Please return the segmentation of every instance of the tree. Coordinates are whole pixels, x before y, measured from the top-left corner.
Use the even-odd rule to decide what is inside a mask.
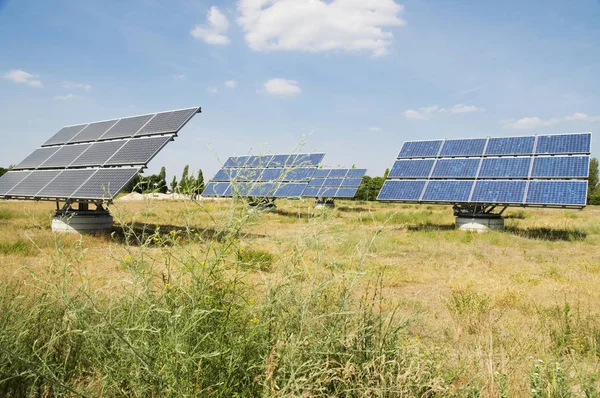
[[[179,189],[181,193],[186,193],[188,188],[189,178],[188,173],[189,175],[189,165],[186,165],[183,170],[182,176],[179,183]]]
[[[1,167],[0,168],[0,176],[4,175],[5,173],[9,171],[9,169]]]
[[[390,170],[391,169],[387,168],[386,169],[384,173],[383,179],[386,180],[389,174]]]
[[[175,192],[177,188],[178,184],[177,185],[177,180],[175,175],[173,175],[173,178],[170,185],[171,191],[171,192]]]
[[[201,169],[198,170],[198,175],[196,181],[196,189],[198,193],[201,193],[204,189],[205,185],[204,182],[203,173]]]
[[[588,204],[593,205],[600,205],[600,184],[599,167],[599,163],[597,158],[592,158],[590,161],[589,173],[588,184]]]

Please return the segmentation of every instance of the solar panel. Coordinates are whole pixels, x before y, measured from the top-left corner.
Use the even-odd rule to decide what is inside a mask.
[[[333,178],[344,178],[348,172],[349,169],[331,169],[328,175],[328,177]]]
[[[261,181],[274,181],[281,180],[284,169],[272,168],[266,168],[268,169],[264,169],[259,179]]]
[[[51,156],[60,149],[57,147],[53,147],[49,148],[41,148],[37,149],[31,154],[26,158],[14,167],[14,170],[27,169],[34,169],[38,167],[43,163]]]
[[[272,159],[273,155],[268,155],[262,156],[258,155],[260,156],[250,156],[244,166],[247,167],[255,167],[262,168],[266,167],[270,160]]]
[[[112,156],[105,164],[108,165],[129,165],[146,164],[163,148],[166,143],[173,139],[173,136],[159,136],[161,137],[143,138],[139,138],[131,139]]]
[[[29,175],[32,172],[26,171],[9,171],[0,177],[0,196],[4,196],[16,185]]]
[[[523,180],[484,180],[476,182],[472,197],[470,202],[483,203],[521,203],[524,201],[524,197],[527,185],[527,181]]]
[[[48,168],[66,168],[87,149],[89,148],[91,144],[80,144],[76,145],[69,145],[61,146],[59,150],[55,152],[52,156],[39,166],[39,168],[47,169]]]
[[[248,194],[248,196],[252,197],[256,197],[265,198],[273,197],[277,188],[277,184],[273,182],[267,182],[265,183],[255,183]]]
[[[328,198],[332,199],[339,198],[353,198],[355,195],[362,181],[362,177],[366,174],[366,169],[317,169],[308,184],[307,188],[302,195],[303,197],[324,198]],[[319,176],[326,176],[326,178],[322,178]]]
[[[380,193],[378,200],[409,202],[434,202],[454,204],[503,205],[571,206],[580,207],[585,205],[585,193],[581,188],[582,181],[556,181],[568,179],[586,180],[589,172],[591,133],[550,135],[421,141],[405,142]]]
[[[331,170],[329,169],[316,169],[314,175],[313,173],[313,178],[323,178],[328,176]]]
[[[98,169],[77,191],[72,194],[72,197],[80,199],[94,199],[111,200],[115,198],[118,194],[135,176],[139,172],[140,168],[105,168],[103,169]]]
[[[456,158],[454,159],[439,159],[435,166],[431,178],[472,178],[476,177],[480,161],[478,158]]]
[[[24,179],[13,187],[7,194],[10,196],[34,196],[57,176],[62,171],[58,170],[50,170],[46,171],[34,171]]]
[[[285,179],[289,181],[294,181],[309,180],[314,173],[315,169],[313,168],[301,167],[293,168],[288,171],[285,175]]]
[[[460,139],[456,140],[445,140],[443,144],[440,156],[444,157],[457,156],[479,156],[483,155],[484,150],[487,139]]]
[[[87,126],[87,123],[82,125],[64,127],[52,137],[42,145],[43,147],[52,145],[56,145],[68,143],[68,142]]]
[[[209,182],[206,186],[201,196],[214,197],[224,196],[227,191],[230,190],[230,183],[226,182]]]
[[[105,133],[113,126],[117,123],[117,119],[107,121],[92,123],[88,125],[80,132],[69,141],[69,143],[75,143],[84,142],[95,141],[101,137]]]
[[[250,156],[239,156],[235,157],[230,157],[225,163],[223,167],[226,168],[239,168],[244,167],[247,161],[249,160]]]
[[[532,173],[532,177],[539,178],[583,178],[588,177],[589,165],[590,156],[556,156],[548,157],[544,156],[534,158]]]
[[[92,169],[79,169],[77,170],[64,170],[55,178],[36,194],[36,196],[60,198],[70,198],[78,188],[88,180],[96,171]]]
[[[167,142],[173,139],[178,131],[201,108],[191,108],[184,110],[137,116],[65,127],[20,163],[0,181],[0,195],[9,198],[15,197],[39,200],[67,199],[76,200],[88,200],[112,199],[126,184],[120,184],[124,181],[128,182],[141,168],[124,167],[134,165],[145,166]],[[153,137],[132,137],[145,127],[143,134]],[[111,184],[110,191],[104,192],[102,186]],[[34,172],[16,172],[33,168]],[[147,126],[152,119],[153,123]]]
[[[304,191],[308,184],[306,183],[281,183],[275,192],[273,197],[280,198],[300,197]]]

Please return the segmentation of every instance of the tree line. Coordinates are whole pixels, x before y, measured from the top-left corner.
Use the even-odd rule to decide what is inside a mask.
[[[163,166],[158,174],[146,176],[139,174],[124,188],[124,192],[152,193],[159,193],[174,192],[189,195],[200,194],[204,189],[205,184],[203,174],[201,168],[196,175],[191,175],[189,169],[189,165],[185,165],[179,182],[175,174],[168,185],[166,179],[166,168]],[[363,177],[354,200],[375,201],[382,186],[389,173],[389,169],[386,169],[384,175],[372,177],[368,176]],[[588,183],[588,204],[593,205],[600,205],[600,186],[599,163],[598,158],[591,158]],[[7,167],[9,168],[0,167],[0,176],[11,170],[12,166]]]

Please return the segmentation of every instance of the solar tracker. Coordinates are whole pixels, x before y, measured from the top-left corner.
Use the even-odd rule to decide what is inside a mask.
[[[559,207],[583,207],[586,203],[586,189],[589,170],[591,143],[591,133],[572,133],[566,134],[528,136],[419,141],[405,142],[378,196],[378,200],[423,203],[429,202],[452,204],[456,206],[536,206]]]
[[[162,148],[176,137],[178,131],[201,109],[197,107],[187,109],[143,115],[64,127],[10,171],[0,178],[0,198],[17,199],[81,201],[111,201]]]
[[[297,154],[276,154],[235,156],[228,158],[220,169],[206,186],[202,194],[206,197],[231,197],[268,198],[301,197],[310,180],[325,155],[322,153],[301,153]]]
[[[301,197],[326,198],[334,199],[337,198],[353,198],[355,195],[366,172],[366,169],[318,169],[319,173],[315,173],[303,193]]]

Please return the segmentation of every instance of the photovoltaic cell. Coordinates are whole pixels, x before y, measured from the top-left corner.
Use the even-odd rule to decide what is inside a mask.
[[[434,163],[434,159],[412,159],[410,160],[402,159],[396,161],[393,166],[387,178],[425,178],[429,177],[432,167]]]
[[[502,157],[500,158],[484,158],[479,174],[479,178],[528,178],[531,161],[531,157]]]
[[[324,178],[328,176],[331,170],[332,169],[316,169],[314,175],[313,173],[313,178]]]
[[[585,206],[587,193],[587,181],[561,181],[557,180],[549,181],[538,181],[534,180],[529,182],[529,186],[527,194],[526,203],[536,204],[559,205],[574,205]]]
[[[160,137],[131,139],[106,162],[106,165],[126,165],[147,164],[166,143],[172,139],[172,136],[162,136]]]
[[[224,196],[224,195],[230,188],[230,183],[226,182],[209,182],[206,186],[204,192],[203,190],[202,196]]]
[[[494,138],[490,138],[486,150],[486,155],[522,155],[533,154],[535,140],[535,136],[528,136],[524,137],[516,137]]]
[[[340,187],[342,183],[343,179],[339,178],[326,178],[323,184],[324,187]]]
[[[478,158],[467,158],[465,159],[439,159],[436,164],[433,171],[432,178],[472,178],[476,177],[480,161]]]
[[[26,169],[31,169],[39,167],[43,163],[51,156],[58,151],[59,147],[53,147],[51,148],[38,148],[31,154],[21,162],[14,167],[13,170]]]
[[[117,120],[111,120],[107,121],[92,123],[88,125],[80,132],[69,141],[69,143],[75,143],[84,142],[95,141],[101,137],[105,133],[113,126],[114,126]]]
[[[485,149],[486,139],[460,139],[456,140],[446,140],[443,145],[441,151],[440,156],[479,156],[483,155],[484,147]]]
[[[235,157],[230,157],[225,163],[223,167],[226,168],[233,168],[244,167],[244,166],[250,157],[251,156],[239,156]]]
[[[49,170],[47,171],[34,171],[7,193],[8,195],[15,196],[29,196],[33,197],[47,184],[55,178],[61,171],[59,170]]]
[[[272,182],[265,183],[255,183],[252,187],[249,193],[249,196],[254,197],[273,197],[277,187],[277,184]]]
[[[159,113],[146,124],[140,131],[136,133],[136,136],[143,135],[167,133],[173,133],[178,131],[198,110],[198,108],[191,108],[188,109],[166,112]]]
[[[0,177],[0,196],[6,195],[7,193],[19,183],[32,172],[26,171],[9,171]]]
[[[590,132],[585,134],[574,134],[552,135],[544,135],[538,136],[538,139],[536,149],[536,154],[567,154],[590,153],[591,149],[591,136]]]
[[[332,187],[323,187],[319,189],[318,197],[325,198],[335,198],[338,190],[338,188]]]
[[[583,178],[588,177],[589,165],[589,156],[557,156],[547,157],[535,157],[532,172],[532,177],[537,178]]]
[[[101,166],[105,164],[107,160],[117,152],[127,141],[122,140],[110,141],[97,142],[93,144],[71,163],[71,167],[96,166]]]
[[[81,169],[77,170],[64,170],[38,193],[37,196],[59,198],[70,198],[79,187],[90,177],[97,171],[93,169]]]
[[[330,173],[329,173],[328,177],[333,178],[344,178],[348,172],[349,169],[331,169]]]
[[[245,182],[246,181],[256,181],[259,179],[263,169],[253,168],[250,168],[246,169],[238,169],[236,170],[235,181]]]
[[[270,161],[267,167],[283,167],[287,165],[291,165],[296,157],[296,155],[293,155],[287,154],[285,155],[274,155],[272,159]]]
[[[254,184],[254,182],[246,181],[242,181],[244,182],[239,182],[231,183],[230,187],[231,193],[227,192],[226,191],[225,196],[229,196],[234,195],[232,196],[248,197],[251,190]]]
[[[382,189],[381,189],[377,199],[385,201],[388,200],[411,201],[418,201],[420,197],[426,182],[425,180],[386,180],[383,185]]]
[[[154,115],[153,113],[149,115],[144,115],[132,117],[124,118],[121,119],[104,134],[98,139],[102,140],[121,138],[130,138],[150,120]]]
[[[277,181],[281,179],[281,176],[284,170],[283,169],[271,168],[266,168],[268,169],[264,169],[260,177],[260,181]]]
[[[91,144],[78,144],[76,145],[69,145],[63,146],[42,164],[38,168],[66,168],[78,157],[87,149],[89,148]]]
[[[356,195],[358,188],[339,188],[337,192],[335,197],[340,198],[352,198]]]
[[[324,153],[313,153],[311,154],[302,154],[298,156],[295,160],[294,165],[297,166],[318,166],[321,162],[323,159],[325,155]]]
[[[104,169],[98,169],[71,197],[82,199],[95,199],[112,200],[135,176],[139,172],[139,168],[108,168]]]
[[[263,156],[250,156],[247,162],[246,161],[245,167],[255,167],[262,168],[266,167],[270,160],[272,159],[273,155],[265,155]]]
[[[367,170],[365,169],[359,169],[351,168],[353,169],[349,169],[347,174],[346,177],[349,178],[361,178],[365,176]]]
[[[67,143],[85,127],[88,125],[86,123],[81,125],[64,127],[52,137],[41,146],[45,146],[63,144]]]
[[[274,197],[300,197],[304,191],[308,184],[306,183],[281,183],[278,188],[275,192]]]
[[[293,168],[288,171],[283,179],[283,180],[288,181],[296,181],[307,180],[311,178],[314,173],[315,168],[305,168],[300,167],[296,168]]]
[[[524,201],[524,197],[527,185],[527,181],[523,180],[482,180],[476,182],[475,188],[472,195],[471,202],[487,204],[502,203],[506,204],[511,203],[521,203]]]
[[[308,186],[304,191],[302,195],[304,197],[312,197],[317,198],[320,190],[320,187],[314,187]]]
[[[442,140],[436,140],[432,141],[419,141],[405,142],[397,158],[425,157],[435,157],[438,153],[442,144]]]
[[[467,202],[473,185],[474,181],[456,180],[430,180],[427,185],[422,200],[427,201],[456,202]]]
[[[310,187],[322,187],[326,179],[324,178],[314,178],[312,179],[311,179],[308,185]]]
[[[345,179],[344,179],[341,185],[343,187],[359,187],[362,181],[362,178],[347,178]]]

